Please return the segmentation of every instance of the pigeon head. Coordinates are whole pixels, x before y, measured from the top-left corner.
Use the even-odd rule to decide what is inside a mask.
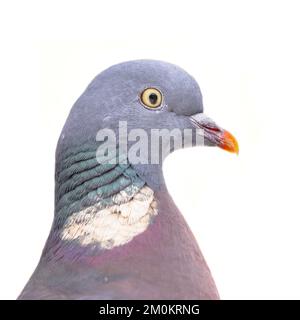
[[[57,156],[75,148],[95,141],[102,144],[100,150],[104,152],[119,150],[126,152],[126,157],[130,163],[149,185],[155,188],[164,183],[160,169],[163,160],[168,154],[176,149],[199,145],[217,146],[231,152],[238,153],[238,144],[234,137],[227,131],[220,127],[203,113],[202,93],[195,79],[182,69],[175,65],[160,61],[148,60],[136,60],[115,65],[102,72],[92,81],[73,107],[62,132],[57,149]],[[105,154],[100,152],[102,159]],[[107,148],[103,148],[103,142]]]

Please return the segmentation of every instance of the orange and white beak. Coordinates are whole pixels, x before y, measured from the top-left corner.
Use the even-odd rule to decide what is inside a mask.
[[[196,128],[200,130],[205,140],[211,145],[217,146],[227,151],[238,154],[239,152],[239,148],[238,143],[235,137],[229,132],[225,130],[220,127],[211,119],[206,116],[202,113],[191,115],[190,119],[194,126]]]

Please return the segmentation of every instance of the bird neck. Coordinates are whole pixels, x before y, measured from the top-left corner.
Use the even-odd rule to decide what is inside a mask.
[[[129,242],[138,235],[146,231],[156,218],[157,214],[157,202],[153,192],[166,191],[161,165],[131,165],[126,162],[114,162],[100,161],[95,155],[95,146],[87,144],[77,149],[73,149],[63,153],[63,156],[58,155],[56,164],[55,216],[51,232],[44,251],[49,257],[49,252],[57,254],[61,250],[52,250],[58,247],[74,252],[78,251],[83,252],[93,251],[99,252],[121,246]]]
[[[78,279],[78,274],[89,283],[88,292],[94,292],[104,285],[103,289],[110,288],[113,294],[130,297],[131,292],[122,294],[122,283],[132,283],[135,287],[133,291],[146,287],[160,286],[161,283],[174,284],[174,288],[182,288],[186,286],[193,292],[198,292],[197,283],[202,283],[204,276],[209,283],[213,283],[205,262],[191,231],[170,196],[165,186],[160,165],[131,165],[127,163],[113,163],[99,162],[95,157],[95,148],[86,144],[78,149],[67,150],[57,157],[56,174],[55,216],[53,225],[35,275],[45,287],[50,283],[62,283],[66,290],[74,286],[81,291],[82,284]],[[168,285],[166,287],[165,297],[169,296]],[[187,278],[186,274],[193,274],[193,277]],[[165,274],[162,270],[169,270]]]

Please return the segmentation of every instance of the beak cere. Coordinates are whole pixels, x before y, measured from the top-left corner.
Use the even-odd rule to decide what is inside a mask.
[[[238,154],[239,152],[239,148],[238,143],[235,137],[229,132],[216,125],[216,123],[202,113],[197,113],[199,114],[192,115],[190,118],[191,121],[196,128],[201,130],[205,140],[208,140],[211,144],[219,147],[227,151]]]

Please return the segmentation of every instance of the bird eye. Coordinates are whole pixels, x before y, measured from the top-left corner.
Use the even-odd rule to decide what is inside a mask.
[[[158,89],[154,88],[148,88],[144,90],[141,95],[141,101],[146,107],[151,108],[155,108],[153,109],[160,107],[160,106],[162,102],[162,94]]]

